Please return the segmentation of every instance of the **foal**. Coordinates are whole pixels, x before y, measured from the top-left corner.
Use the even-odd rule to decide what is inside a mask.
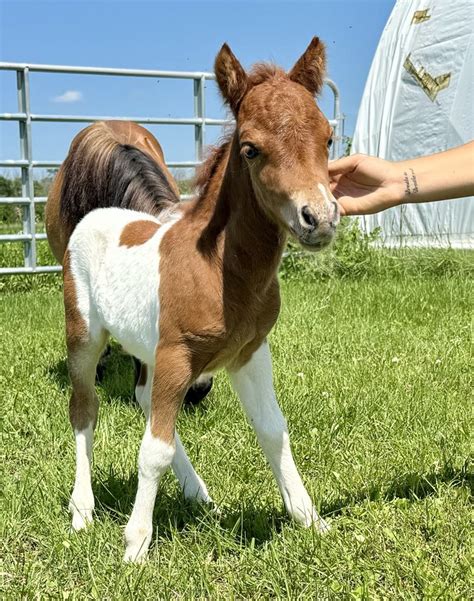
[[[289,232],[306,248],[320,249],[331,241],[338,219],[337,207],[329,191],[327,164],[331,128],[313,100],[323,84],[325,57],[323,44],[316,37],[288,74],[272,65],[256,65],[248,75],[225,43],[214,63],[218,87],[237,119],[233,137],[214,152],[201,171],[199,198],[187,205],[178,205],[162,219],[123,209],[100,209],[86,215],[72,235],[64,261],[64,290],[69,368],[73,389],[69,411],[76,438],[77,463],[76,478],[70,504],[75,529],[83,528],[92,518],[94,502],[91,486],[92,440],[99,406],[94,388],[95,365],[109,333],[146,366],[146,374],[137,387],[137,397],[146,415],[146,428],[139,452],[137,497],[125,533],[125,560],[140,560],[146,555],[152,535],[152,516],[159,480],[171,464],[186,497],[210,502],[206,486],[195,472],[174,428],[186,388],[198,377],[225,367],[275,476],[289,514],[302,524],[324,530],[328,527],[315,510],[292,458],[286,422],[275,399],[270,353],[266,338],[277,318],[280,306],[277,270]]]

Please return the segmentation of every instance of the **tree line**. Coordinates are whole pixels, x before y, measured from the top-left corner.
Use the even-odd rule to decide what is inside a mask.
[[[0,175],[0,197],[22,197],[22,186],[21,177],[9,177],[5,175]],[[22,205],[4,205],[0,204],[0,223],[9,223],[21,221]],[[47,174],[42,178],[34,181],[34,193],[35,197],[46,197],[48,193],[55,174],[57,170],[47,170]],[[36,221],[43,221],[44,217],[44,204],[37,204],[35,208]]]

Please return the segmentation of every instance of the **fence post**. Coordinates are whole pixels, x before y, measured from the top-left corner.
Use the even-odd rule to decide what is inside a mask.
[[[205,77],[203,75],[198,79],[194,79],[194,117],[201,119],[200,124],[195,124],[195,157],[196,161],[201,161],[203,157],[203,151],[205,140]]]
[[[36,271],[36,235],[34,189],[32,158],[31,120],[30,105],[29,72],[28,67],[25,67],[21,70],[17,70],[17,85],[18,105],[19,113],[26,113],[26,119],[19,121],[20,145],[21,160],[28,160],[28,165],[21,167],[22,196],[29,198],[29,204],[24,205],[22,218],[23,222],[23,233],[31,237],[30,239],[24,242],[24,266]]]

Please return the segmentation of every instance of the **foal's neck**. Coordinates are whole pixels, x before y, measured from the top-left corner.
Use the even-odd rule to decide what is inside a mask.
[[[218,167],[204,195],[198,202],[206,215],[205,224],[198,245],[201,252],[211,257],[215,257],[222,266],[227,275],[233,275],[258,288],[266,287],[275,277],[286,242],[286,235],[282,228],[273,223],[261,209],[254,192],[248,169],[240,160],[237,135],[235,133],[230,146],[222,159],[223,164]]]

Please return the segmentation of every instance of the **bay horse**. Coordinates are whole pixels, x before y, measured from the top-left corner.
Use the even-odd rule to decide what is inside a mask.
[[[57,261],[62,264],[68,241],[75,227],[88,212],[101,207],[118,206],[157,215],[163,211],[164,206],[171,206],[179,202],[179,187],[167,167],[162,147],[150,131],[132,121],[104,121],[95,123],[81,131],[73,140],[67,156],[57,173],[50,190],[45,208],[45,224],[49,245]],[[191,386],[186,395],[186,403],[195,404],[205,397],[212,387],[212,379],[202,378]],[[139,379],[141,368],[140,364],[134,357],[135,385]],[[106,181],[103,177],[104,169],[112,170]],[[153,186],[153,194],[148,193]],[[150,164],[150,158],[156,165]]]
[[[293,460],[286,421],[279,408],[273,387],[271,359],[267,336],[278,318],[280,301],[277,271],[289,234],[296,238],[304,248],[318,250],[330,244],[339,218],[337,206],[329,190],[328,153],[332,130],[314,100],[322,87],[325,68],[325,46],[315,37],[289,73],[273,65],[257,64],[247,74],[226,43],[216,56],[215,71],[219,90],[235,116],[236,126],[231,138],[215,150],[203,165],[198,182],[199,195],[193,202],[166,206],[164,213],[154,216],[124,209],[99,209],[87,214],[73,232],[65,254],[63,276],[69,373],[72,381],[70,416],[76,439],[76,477],[70,503],[73,529],[82,529],[92,520],[94,500],[91,484],[92,444],[99,406],[93,383],[96,364],[109,333],[147,367],[135,393],[147,419],[138,459],[138,487],[132,512],[125,530],[125,561],[144,560],[151,540],[153,510],[160,478],[171,464],[186,497],[210,503],[208,489],[189,461],[175,428],[179,410],[188,386],[200,376],[225,367],[273,472],[290,516],[304,525],[326,532],[328,525],[316,511]],[[104,184],[110,173],[103,171]]]

